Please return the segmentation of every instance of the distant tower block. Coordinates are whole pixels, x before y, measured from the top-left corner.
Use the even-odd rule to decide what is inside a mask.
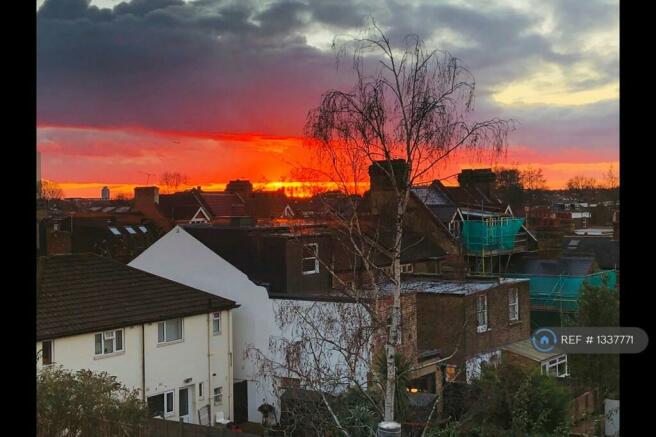
[[[109,200],[110,198],[110,191],[108,187],[106,186],[104,186],[101,191],[101,196],[102,200]]]

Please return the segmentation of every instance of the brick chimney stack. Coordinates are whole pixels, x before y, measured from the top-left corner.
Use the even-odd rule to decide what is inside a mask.
[[[489,198],[494,191],[494,187],[496,179],[496,176],[490,168],[485,169],[464,169],[458,176],[459,186],[467,188],[477,188],[483,192],[483,194]]]
[[[135,187],[134,192],[135,206],[138,210],[143,211],[146,209],[152,208],[159,204],[159,188],[155,186],[150,186],[148,187]]]

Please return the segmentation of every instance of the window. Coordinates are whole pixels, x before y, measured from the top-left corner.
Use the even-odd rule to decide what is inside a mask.
[[[222,402],[223,390],[222,392],[223,387],[217,387],[215,388],[214,389],[214,405],[217,406],[222,404]]]
[[[123,330],[113,330],[111,331],[107,331],[95,334],[95,355],[103,355],[110,354],[124,350],[123,343]]]
[[[174,411],[174,391],[172,390],[161,394],[153,396],[147,397],[147,402],[151,415],[155,417],[158,416],[164,417],[173,415]]]
[[[181,318],[177,318],[175,319],[171,319],[164,321],[158,323],[158,343],[163,343],[175,341],[183,339],[183,323]]]
[[[518,288],[512,288],[508,290],[509,304],[509,321],[515,321],[519,320],[519,309]]]
[[[203,382],[199,382],[198,385],[198,395],[199,399],[203,399],[204,397],[204,384]]]
[[[482,295],[477,297],[477,332],[479,333],[487,331],[487,324],[488,320],[487,313],[487,295]]]
[[[54,340],[46,340],[42,342],[42,350],[41,354],[42,360],[42,365],[48,365],[53,364]]]
[[[109,227],[109,229],[114,235],[119,236],[121,235],[121,232],[117,229],[119,228],[113,227]]]
[[[401,267],[401,273],[412,273],[413,271],[413,265],[411,264],[403,264],[399,267]]]
[[[131,226],[124,226],[125,230],[126,229],[129,234],[134,234],[132,235],[136,234],[136,232]]]
[[[148,232],[147,228],[144,226],[140,226],[138,227],[141,232],[145,234]]]
[[[310,243],[304,245],[303,248],[302,273],[306,275],[319,273],[318,247],[318,243]]]
[[[542,374],[547,375],[561,377],[569,376],[568,375],[567,355],[562,355],[557,357],[546,362],[543,362],[541,366],[542,368]]]
[[[212,312],[212,317],[213,335],[219,335],[221,332],[221,323],[220,312],[214,312],[213,314]]]

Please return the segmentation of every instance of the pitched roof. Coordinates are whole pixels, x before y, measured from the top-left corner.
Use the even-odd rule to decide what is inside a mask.
[[[192,219],[202,205],[190,190],[171,194],[163,194],[159,196],[159,203],[158,208],[164,216],[175,221],[187,221]]]
[[[104,330],[179,317],[183,317],[237,307],[234,301],[213,295],[94,254],[76,254],[42,257],[38,259],[37,272],[37,340],[67,336]]]
[[[569,237],[563,239],[563,252],[569,255],[590,255],[594,256],[598,264],[601,269],[614,269],[619,267],[619,240],[613,240],[606,237]]]
[[[573,257],[562,257],[558,259],[552,259],[524,258],[520,260],[515,271],[519,273],[534,275],[552,275],[575,276],[585,276],[591,273],[595,259],[592,257],[587,257],[581,256]]]
[[[201,192],[203,191],[197,193],[203,204],[209,211],[213,217],[238,216],[246,216],[246,208],[245,203],[241,197],[237,194],[220,192]]]

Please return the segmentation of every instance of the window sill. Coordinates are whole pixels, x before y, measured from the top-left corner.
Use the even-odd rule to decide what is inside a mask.
[[[320,272],[318,271],[312,271],[308,272],[302,272],[302,275],[306,276],[311,275],[317,274]]]
[[[491,331],[492,329],[488,327],[487,329],[483,330],[478,330],[477,328],[477,334],[483,334]]]
[[[125,353],[125,351],[119,351],[115,352],[106,354],[96,355],[94,356],[94,360],[96,360],[114,357],[117,356],[124,355]]]
[[[181,339],[177,340],[169,341],[167,342],[157,343],[157,347],[163,347],[175,344],[181,343],[185,340],[184,339]]]
[[[508,325],[511,326],[519,325],[522,324],[522,320],[515,320],[513,321],[509,321]]]

